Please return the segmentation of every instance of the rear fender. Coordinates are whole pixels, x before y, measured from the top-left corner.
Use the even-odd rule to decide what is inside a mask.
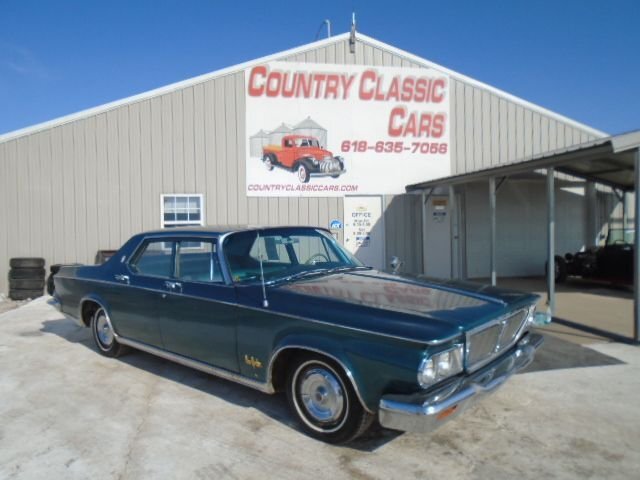
[[[87,295],[82,298],[79,304],[78,311],[78,318],[86,327],[90,326],[82,317],[83,308],[87,302],[92,302],[97,304],[103,308],[109,317],[111,317],[110,310],[108,302],[99,295],[94,293],[92,293]]]

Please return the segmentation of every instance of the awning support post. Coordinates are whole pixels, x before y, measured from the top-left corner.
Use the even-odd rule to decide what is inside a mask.
[[[453,185],[449,185],[449,203],[450,225],[450,232],[451,240],[450,245],[451,269],[450,274],[452,279],[459,279],[458,261],[457,263],[458,255],[458,245],[457,208],[455,200],[455,189]]]
[[[628,213],[627,196],[627,192],[623,190],[622,195],[622,225],[623,231],[627,231],[626,230],[628,226]]]
[[[554,172],[554,168],[552,167],[547,169],[547,176],[546,180],[547,188],[547,214],[548,218],[547,257],[547,291],[548,295],[547,300],[548,312],[552,317],[555,313],[555,225],[555,195]]]
[[[490,214],[490,261],[491,283],[492,286],[496,286],[497,281],[496,276],[496,188],[495,177],[489,177],[489,192]]]
[[[424,192],[421,195],[421,209],[422,231],[422,273],[426,275],[427,267],[427,249],[426,245],[427,227],[427,203],[433,191],[433,188],[428,194]]]
[[[640,342],[640,253],[640,223],[639,219],[640,207],[640,148],[635,150],[634,167],[634,184],[635,188],[634,195],[634,214],[633,212],[634,221],[634,308],[633,340],[637,343]]]

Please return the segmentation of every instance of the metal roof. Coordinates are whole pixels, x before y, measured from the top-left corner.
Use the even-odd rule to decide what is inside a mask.
[[[0,142],[7,141],[112,110],[121,106],[131,104],[162,95],[242,70],[271,61],[280,61],[287,57],[328,45],[350,39],[350,31],[301,46],[221,69],[108,103],[13,131],[0,134]],[[398,55],[425,67],[429,67],[451,76],[453,78],[495,94],[501,97],[599,137],[608,135],[606,133],[535,104],[480,81],[462,74],[403,50],[357,32],[356,36],[357,42],[361,42],[391,53]]]
[[[528,158],[515,159],[511,162],[499,166],[454,176],[440,178],[406,186],[407,191],[429,189],[441,186],[461,184],[489,178],[513,175],[544,168],[554,167],[556,171],[624,190],[634,190],[634,151],[640,147],[640,129],[627,133],[598,139],[552,151],[548,151]]]

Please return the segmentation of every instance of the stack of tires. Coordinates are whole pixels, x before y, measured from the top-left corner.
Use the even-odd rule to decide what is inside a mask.
[[[37,298],[43,295],[45,279],[45,268],[44,270],[45,260],[42,258],[13,258],[10,260],[9,283],[9,297],[14,300],[21,300]]]

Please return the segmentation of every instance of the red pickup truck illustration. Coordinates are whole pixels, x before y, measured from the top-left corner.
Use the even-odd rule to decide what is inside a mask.
[[[311,176],[317,177],[328,176],[335,178],[346,172],[343,157],[335,156],[331,152],[321,147],[317,138],[311,136],[295,135],[288,135],[283,137],[281,145],[268,145],[264,147],[262,160],[269,172],[276,166],[296,173],[301,183],[307,183]]]

